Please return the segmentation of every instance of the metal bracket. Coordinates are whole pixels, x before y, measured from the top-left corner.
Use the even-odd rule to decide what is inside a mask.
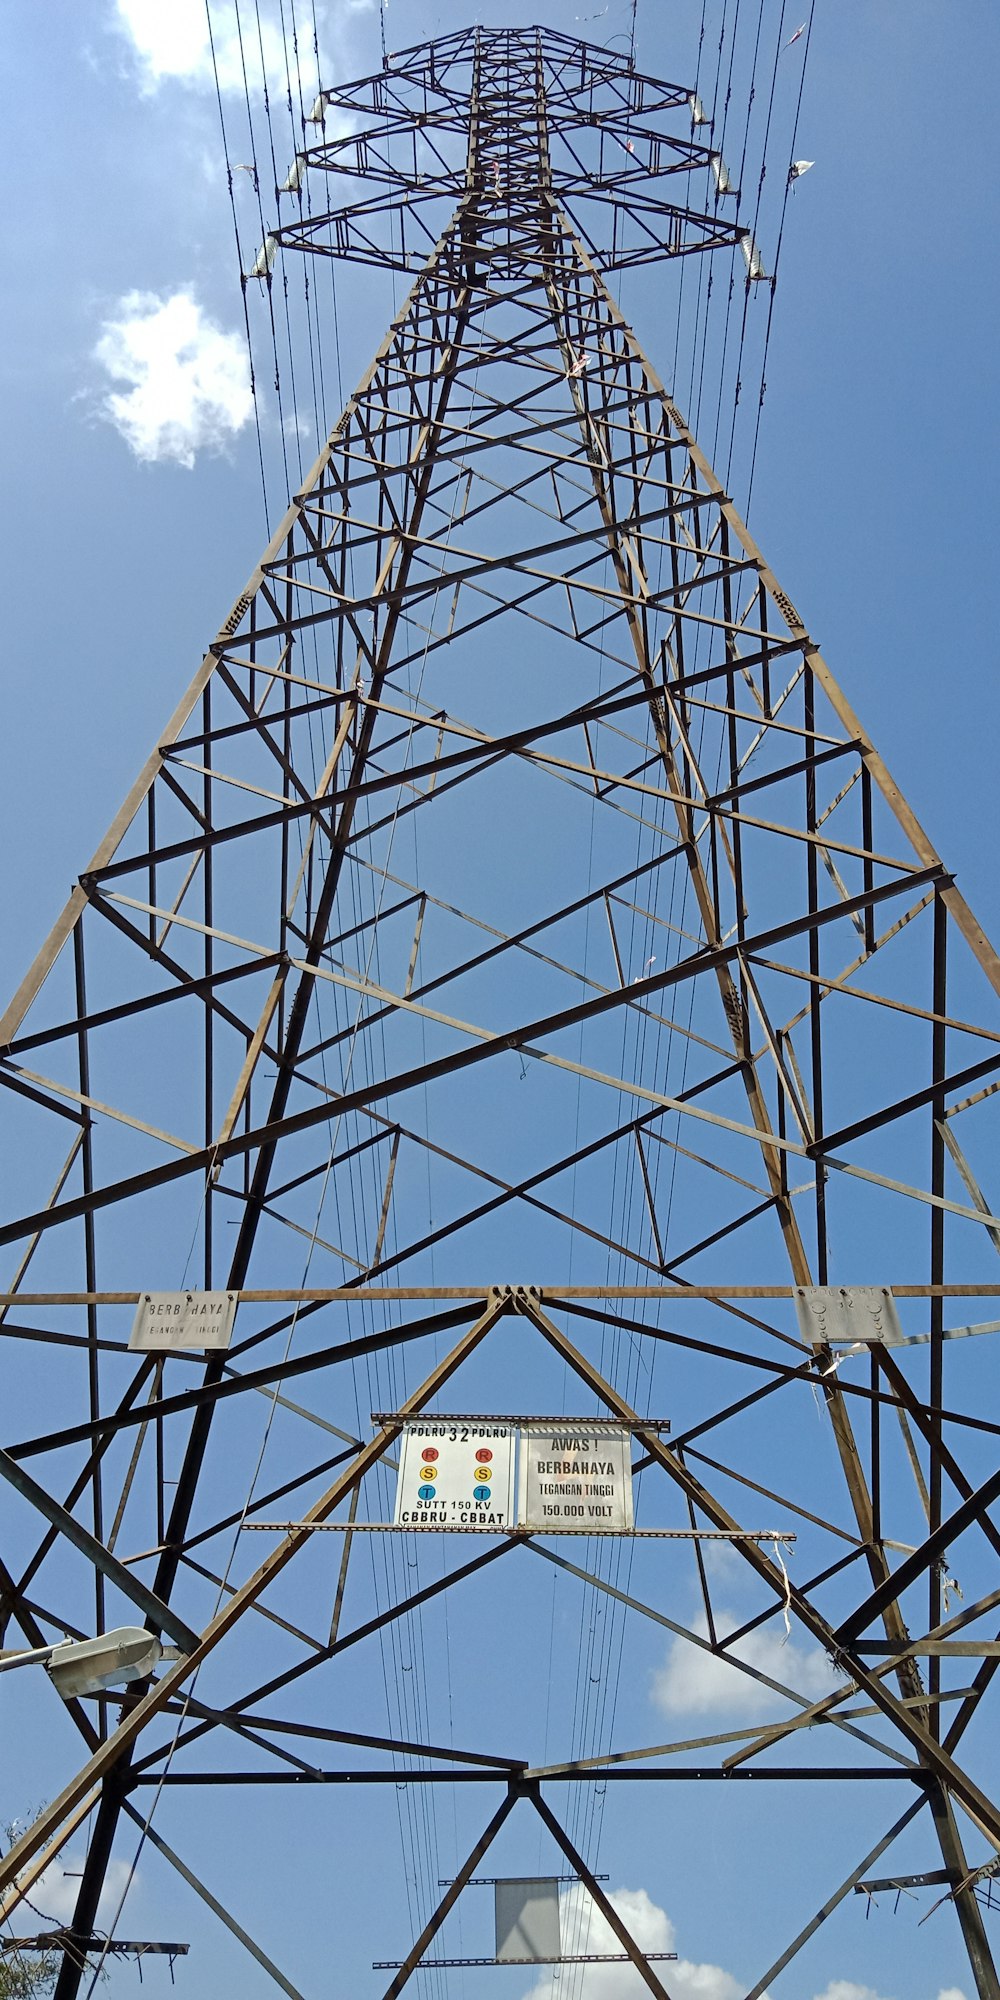
[[[893,1294],[888,1287],[867,1286],[815,1287],[798,1286],[795,1291],[795,1307],[802,1337],[813,1346],[895,1344],[902,1341],[903,1335]]]

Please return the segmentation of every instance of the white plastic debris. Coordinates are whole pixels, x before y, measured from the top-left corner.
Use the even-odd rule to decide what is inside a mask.
[[[301,156],[297,156],[289,170],[285,181],[278,192],[298,192],[301,188],[306,169],[306,161]]]
[[[268,235],[258,252],[248,277],[263,280],[269,276],[273,268],[277,247],[277,238],[273,235]]]
[[[732,185],[726,164],[720,153],[714,153],[709,157],[718,192],[721,195],[731,192]]]
[[[317,95],[311,111],[306,122],[322,126],[325,122],[325,96],[321,90]]]
[[[801,160],[792,162],[789,173],[789,181],[793,182],[800,178],[814,166],[815,162],[808,160]]]
[[[767,276],[759,251],[752,235],[748,232],[741,239],[740,245],[747,267],[748,279],[752,281],[766,280]]]
[[[706,113],[698,93],[691,92],[689,99],[692,127],[711,123],[711,120]]]
[[[577,355],[568,371],[568,379],[577,379],[584,374],[589,364],[589,357],[584,351]]]

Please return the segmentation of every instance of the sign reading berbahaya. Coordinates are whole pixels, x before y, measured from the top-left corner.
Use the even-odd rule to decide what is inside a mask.
[[[226,1350],[230,1343],[237,1299],[236,1292],[179,1291],[141,1293],[129,1342],[129,1350],[148,1352],[171,1352],[197,1350]]]
[[[402,1433],[394,1520],[395,1526],[501,1532],[513,1526],[515,1428],[502,1423],[428,1420],[406,1425]]]
[[[518,1490],[518,1526],[538,1532],[561,1530],[589,1534],[599,1532],[629,1532],[634,1527],[630,1432],[575,1422],[571,1425],[521,1429]]]

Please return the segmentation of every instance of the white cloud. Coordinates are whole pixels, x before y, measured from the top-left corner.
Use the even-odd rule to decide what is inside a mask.
[[[93,354],[113,382],[130,386],[108,391],[100,402],[101,414],[116,427],[138,459],[148,462],[168,460],[190,468],[200,450],[218,451],[250,421],[253,409],[248,360],[241,336],[223,331],[205,314],[190,291],[180,290],[167,297],[133,291],[120,300],[117,316],[106,322]]]
[[[262,68],[269,84],[287,91],[289,74],[294,97],[298,95],[299,79],[308,110],[318,85],[309,13],[307,32],[300,23],[297,52],[294,46],[287,7],[284,31],[277,0],[262,0],[258,13],[250,9],[244,19],[242,48],[235,9],[228,5],[214,7],[210,41],[205,0],[114,0],[113,24],[130,46],[145,94],[153,94],[163,84],[173,82],[198,91],[215,90],[215,70],[222,92],[262,94]],[[337,47],[337,19],[331,19],[329,6],[318,0],[316,15],[319,42],[329,61]],[[372,13],[378,0],[341,0],[340,15],[348,17]]]
[[[815,2000],[880,2000],[880,1996],[871,1987],[848,1980],[833,1980],[823,1992],[815,1996]],[[947,1996],[940,1996],[940,2000],[947,2000]]]
[[[850,1980],[832,1980],[821,1994],[817,1994],[814,2000],[882,2000],[871,1986]],[[953,1986],[939,1991],[937,2000],[965,2000],[965,1996],[959,1988]]]
[[[73,1915],[79,1887],[79,1872],[83,1866],[85,1856],[69,1854],[55,1858],[29,1892],[34,1911],[25,1903],[20,1906],[17,1919],[20,1935],[33,1935],[38,1929],[37,1912],[59,1924],[69,1921]],[[98,1928],[112,1920],[117,1913],[120,1901],[129,1882],[130,1867],[126,1861],[112,1861],[109,1865],[98,1908],[97,1919]]]
[[[678,1636],[671,1640],[664,1666],[652,1675],[652,1698],[658,1707],[672,1716],[721,1712],[756,1718],[789,1708],[786,1699],[728,1663]],[[733,1654],[758,1670],[791,1687],[810,1701],[819,1700],[837,1685],[838,1675],[819,1646],[801,1646],[780,1632],[764,1627],[750,1633],[733,1646]],[[736,1627],[738,1620],[724,1613],[715,1620],[720,1635]],[[707,1637],[707,1625],[703,1617],[694,1622],[692,1629]]]
[[[565,1952],[620,1952],[622,1945],[581,1884],[575,1884],[560,1897],[560,1925]],[[675,1926],[664,1910],[655,1904],[644,1889],[621,1889],[610,1892],[610,1900],[643,1952],[668,1951],[675,1949]],[[746,1986],[718,1965],[681,1959],[662,1967],[664,1984],[674,2000],[740,2000]],[[639,2000],[648,1992],[636,1969],[629,1962],[580,1967],[578,1992],[579,2000]],[[544,1972],[524,2000],[560,2000],[562,1985],[554,1970]]]
[[[562,1946],[565,1953],[619,1953],[623,1947],[581,1883],[574,1885],[560,1894],[560,1927]],[[679,1958],[660,1967],[664,1984],[673,2000],[742,2000],[747,1985],[717,1963]],[[620,1888],[608,1892],[611,1902],[642,1952],[668,1952],[677,1948],[676,1925],[643,1889]],[[643,2000],[648,1990],[631,1963],[591,1964],[575,1970],[577,2000]],[[888,2000],[871,1986],[849,1979],[833,1979],[813,2000]],[[560,2000],[563,1983],[555,1968],[542,1972],[523,2000]],[[967,2000],[959,1987],[940,1989],[936,2000]]]
[[[115,25],[127,39],[138,64],[143,90],[150,95],[163,83],[174,82],[199,90],[216,88],[205,0],[115,0]],[[255,95],[261,90],[261,45],[268,84],[286,84],[285,43],[277,11],[261,5],[259,41],[256,17],[249,15],[244,25],[242,52],[234,8],[216,8],[211,26],[220,87],[225,91],[244,91],[244,59],[250,92]],[[300,35],[298,58],[305,92],[315,92],[316,80],[310,35]],[[294,51],[288,48],[294,90],[296,75]],[[316,14],[322,26],[322,8]]]

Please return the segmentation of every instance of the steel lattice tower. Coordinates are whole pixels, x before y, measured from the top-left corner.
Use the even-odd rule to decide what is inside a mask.
[[[89,1706],[46,1689],[65,1782],[0,1866],[8,1915],[58,1845],[89,1823],[88,1853],[56,1993],[77,1993],[106,1875],[157,1801],[267,1782],[291,1815],[306,1783],[410,1790],[454,1782],[474,1830],[460,1872],[387,1990],[403,1986],[509,1814],[539,1817],[660,2000],[670,1989],[614,1913],[568,1825],[567,1799],[647,1778],[669,1839],[678,1778],[759,1777],[757,1804],[851,1782],[879,1827],[844,1880],[815,1855],[815,1901],[794,1911],[762,1874],[774,1950],[747,1993],[753,2000],[877,1867],[939,1871],[981,1997],[1000,1993],[976,1885],[1000,1850],[987,1714],[996,1664],[997,1438],[975,1370],[989,1341],[947,1342],[956,1300],[984,1332],[1000,1233],[985,1187],[1000,1068],[999,961],[614,300],[608,276],[636,264],[733,251],[747,230],[696,200],[712,157],[690,134],[689,91],[636,74],[624,57],[552,32],[472,30],[397,57],[380,75],[326,96],[351,129],[307,154],[330,193],[324,213],[277,229],[280,248],[392,267],[412,288],[10,1007],[0,1034],[8,1151],[21,1161],[22,1212],[6,1221],[3,1335],[16,1355],[1,1462],[13,1524],[0,1575],[9,1646],[143,1620],[186,1654],[147,1684]],[[673,1431],[637,1430],[647,1525],[731,1534],[754,1601],[744,1632],[790,1617],[841,1678],[727,1739],[645,1747],[607,1730],[589,1760],[556,1728],[544,1761],[527,1684],[497,1708],[470,1698],[430,1741],[386,1726],[350,1665],[384,1636],[488,1600],[497,1627],[555,1564],[619,1616],[626,1650],[649,1619],[774,1688],[715,1626],[715,1585],[697,1543],[639,1549],[624,1593],[600,1556],[515,1538],[467,1547],[377,1593],[366,1538],[290,1531],[263,1545],[237,1530],[277,1508],[307,1521],[385,1519],[384,1468],[407,1410],[512,1408],[535,1353],[573,1401],[626,1419],[647,1414],[654,1354]],[[203,1366],[127,1353],[128,1326],[142,1288],[192,1285],[239,1294],[234,1346]],[[803,1338],[794,1304],[805,1288],[892,1285],[908,1344]],[[154,1824],[146,1838],[287,1993],[299,1991],[245,1927],[190,1861]],[[752,1533],[772,1515],[800,1535],[791,1581]],[[672,1619],[681,1573],[703,1593],[704,1616]],[[390,1413],[367,1436],[366,1385]],[[407,1931],[402,1903],[373,1946]]]

